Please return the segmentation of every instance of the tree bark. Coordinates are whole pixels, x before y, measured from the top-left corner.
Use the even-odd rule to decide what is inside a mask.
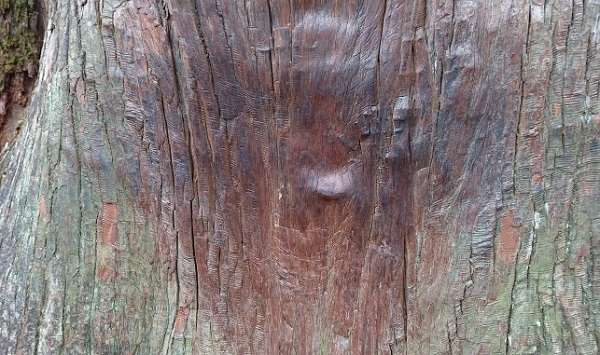
[[[522,353],[597,354],[600,335],[600,179],[600,0],[415,0],[279,1],[205,0],[47,0],[43,5],[45,27],[39,74],[20,135],[0,158],[0,352],[8,354],[353,354]]]

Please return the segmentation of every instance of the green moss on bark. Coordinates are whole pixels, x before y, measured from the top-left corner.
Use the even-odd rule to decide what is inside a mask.
[[[39,44],[37,34],[37,14],[34,9],[35,4],[33,0],[0,0],[0,91],[4,91],[9,77],[13,74],[26,71],[29,76],[33,75],[37,67],[37,63],[39,56]]]

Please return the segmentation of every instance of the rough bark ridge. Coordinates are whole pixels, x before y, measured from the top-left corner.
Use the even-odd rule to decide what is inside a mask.
[[[600,198],[600,80],[600,0],[383,1],[102,0],[57,0],[49,5],[39,78],[22,134],[0,162],[0,345],[1,353],[123,354],[127,353],[270,354],[597,353],[600,324],[600,217],[596,207]]]

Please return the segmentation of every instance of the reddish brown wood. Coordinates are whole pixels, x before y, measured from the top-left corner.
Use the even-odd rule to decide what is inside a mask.
[[[340,1],[144,0],[92,2],[59,0],[49,4],[40,73],[23,132],[0,161],[0,289],[0,353],[97,353],[276,354],[597,353],[600,318],[598,211],[600,76],[598,24],[600,5],[597,1],[394,1]]]

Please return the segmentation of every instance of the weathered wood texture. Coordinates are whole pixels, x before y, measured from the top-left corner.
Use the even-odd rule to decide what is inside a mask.
[[[28,95],[31,90],[31,85],[37,69],[37,61],[39,57],[38,22],[38,14],[35,10],[36,1],[18,0],[0,0],[0,150],[4,148],[6,144],[14,138],[17,133],[21,122],[26,115],[24,108],[27,102]]]
[[[13,148],[3,153],[0,193],[0,352],[8,354],[155,354],[351,354],[520,353],[597,354],[600,334],[600,131],[600,0],[429,0],[399,1],[153,0],[48,1],[48,15],[39,77],[29,108],[29,118]]]

